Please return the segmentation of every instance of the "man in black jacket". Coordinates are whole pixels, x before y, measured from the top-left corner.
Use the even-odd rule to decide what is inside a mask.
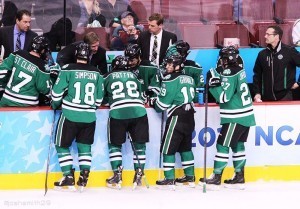
[[[99,38],[97,34],[93,32],[89,32],[84,36],[83,41],[84,42],[88,44],[89,44],[91,52],[90,61],[89,59],[90,65],[97,67],[102,75],[103,75],[108,72],[107,71],[106,50],[99,45]],[[76,46],[82,42],[77,42],[67,46],[57,54],[57,63],[61,66],[71,63],[76,63],[76,58],[75,54],[76,50]]]
[[[11,52],[17,51],[16,42],[17,44],[17,39],[19,39],[20,49],[24,50],[29,51],[33,38],[37,36],[38,35],[34,32],[30,30],[31,17],[31,13],[29,11],[25,10],[19,10],[16,15],[16,24],[12,26],[8,26],[0,28],[0,47],[3,46],[4,52],[4,56],[0,58],[0,62],[1,64],[2,60],[9,56]]]
[[[293,100],[292,90],[299,87],[295,79],[296,75],[296,66],[300,67],[300,53],[294,48],[286,45],[281,42],[283,31],[279,26],[275,25],[275,26],[268,26],[265,36],[267,45],[267,48],[259,52],[258,56],[256,60],[254,68],[253,82],[254,102],[271,101],[288,101]]]
[[[149,28],[148,30],[143,32],[139,35],[138,42],[139,46],[141,47],[142,53],[142,60],[149,60],[153,62],[157,66],[161,64],[165,56],[168,47],[177,41],[177,37],[176,34],[163,30],[163,26],[164,18],[161,14],[155,13],[148,18],[148,22]],[[152,49],[156,47],[156,50]],[[152,55],[155,53],[155,56]]]

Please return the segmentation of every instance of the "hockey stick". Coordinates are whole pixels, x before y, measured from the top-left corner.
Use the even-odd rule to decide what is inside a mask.
[[[50,160],[51,144],[53,140],[54,133],[52,132],[54,132],[55,118],[56,114],[56,110],[53,110],[53,118],[51,130],[51,133],[49,141],[48,155],[47,160],[46,170],[45,185],[45,190],[44,197],[47,193],[48,189],[48,176],[49,172]]]
[[[166,113],[162,112],[161,119],[161,131],[160,146],[161,146],[163,140],[164,124],[164,114]],[[161,154],[159,150],[160,155],[159,158],[159,179],[161,179],[161,173],[163,172],[162,169],[162,161],[161,163],[162,159],[162,152]]]
[[[207,161],[206,163],[207,159],[207,125],[208,109],[208,80],[206,80],[205,89],[205,119],[204,132],[205,130],[204,137],[204,176],[203,189],[203,193],[206,193],[206,167]]]
[[[3,60],[3,56],[4,57],[5,50],[3,45],[1,45],[0,50],[0,60],[4,61]]]
[[[140,168],[142,168],[141,165],[138,155],[133,143],[130,133],[128,131],[128,136],[130,143],[132,147],[132,149],[134,153],[134,155],[135,155],[138,162],[139,169]],[[149,189],[149,185],[147,180],[146,177],[145,172],[142,178],[144,179],[144,182],[147,188]]]

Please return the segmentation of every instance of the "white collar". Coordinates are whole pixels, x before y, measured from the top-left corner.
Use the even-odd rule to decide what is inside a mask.
[[[156,35],[158,40],[161,40],[162,36],[162,34],[163,30],[162,30]],[[154,38],[155,35],[153,34],[150,35]]]

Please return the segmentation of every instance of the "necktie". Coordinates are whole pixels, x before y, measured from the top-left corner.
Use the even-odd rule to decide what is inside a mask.
[[[21,49],[21,42],[20,38],[21,32],[19,32],[17,37],[15,51],[17,51]]]
[[[155,63],[156,63],[157,55],[157,47],[158,45],[157,41],[157,37],[158,36],[154,35],[154,42],[153,46],[152,53],[151,61]]]

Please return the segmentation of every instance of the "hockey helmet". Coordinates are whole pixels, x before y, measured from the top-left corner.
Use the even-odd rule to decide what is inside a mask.
[[[129,44],[126,48],[124,54],[126,56],[130,59],[137,58],[139,58],[141,54],[141,49],[138,44]]]
[[[42,36],[37,36],[35,37],[34,37],[31,44],[30,51],[33,51],[39,54],[40,54],[41,59],[45,60],[47,56],[45,55],[50,52],[49,44],[49,40],[46,37]]]
[[[169,57],[165,58],[165,61],[166,65],[169,64],[173,64],[174,69],[178,66],[180,66],[179,71],[181,71],[182,70],[184,65],[183,64],[183,58],[180,54],[176,53],[177,54],[170,55]]]
[[[121,70],[128,70],[128,57],[127,57],[120,55],[116,57],[115,57],[113,61],[112,62],[112,71]]]
[[[177,51],[184,59],[188,56],[190,48],[190,46],[186,41],[180,40],[174,43],[174,44],[176,47]]]
[[[237,54],[239,54],[239,50],[237,49],[233,46],[229,46],[227,47],[223,47],[219,52],[220,59],[222,59],[223,63],[229,65],[236,65],[237,63],[237,59],[239,55]]]
[[[88,44],[83,42],[79,43],[76,47],[76,50],[75,55],[77,59],[84,60],[88,61],[89,59],[90,53],[90,49]]]

